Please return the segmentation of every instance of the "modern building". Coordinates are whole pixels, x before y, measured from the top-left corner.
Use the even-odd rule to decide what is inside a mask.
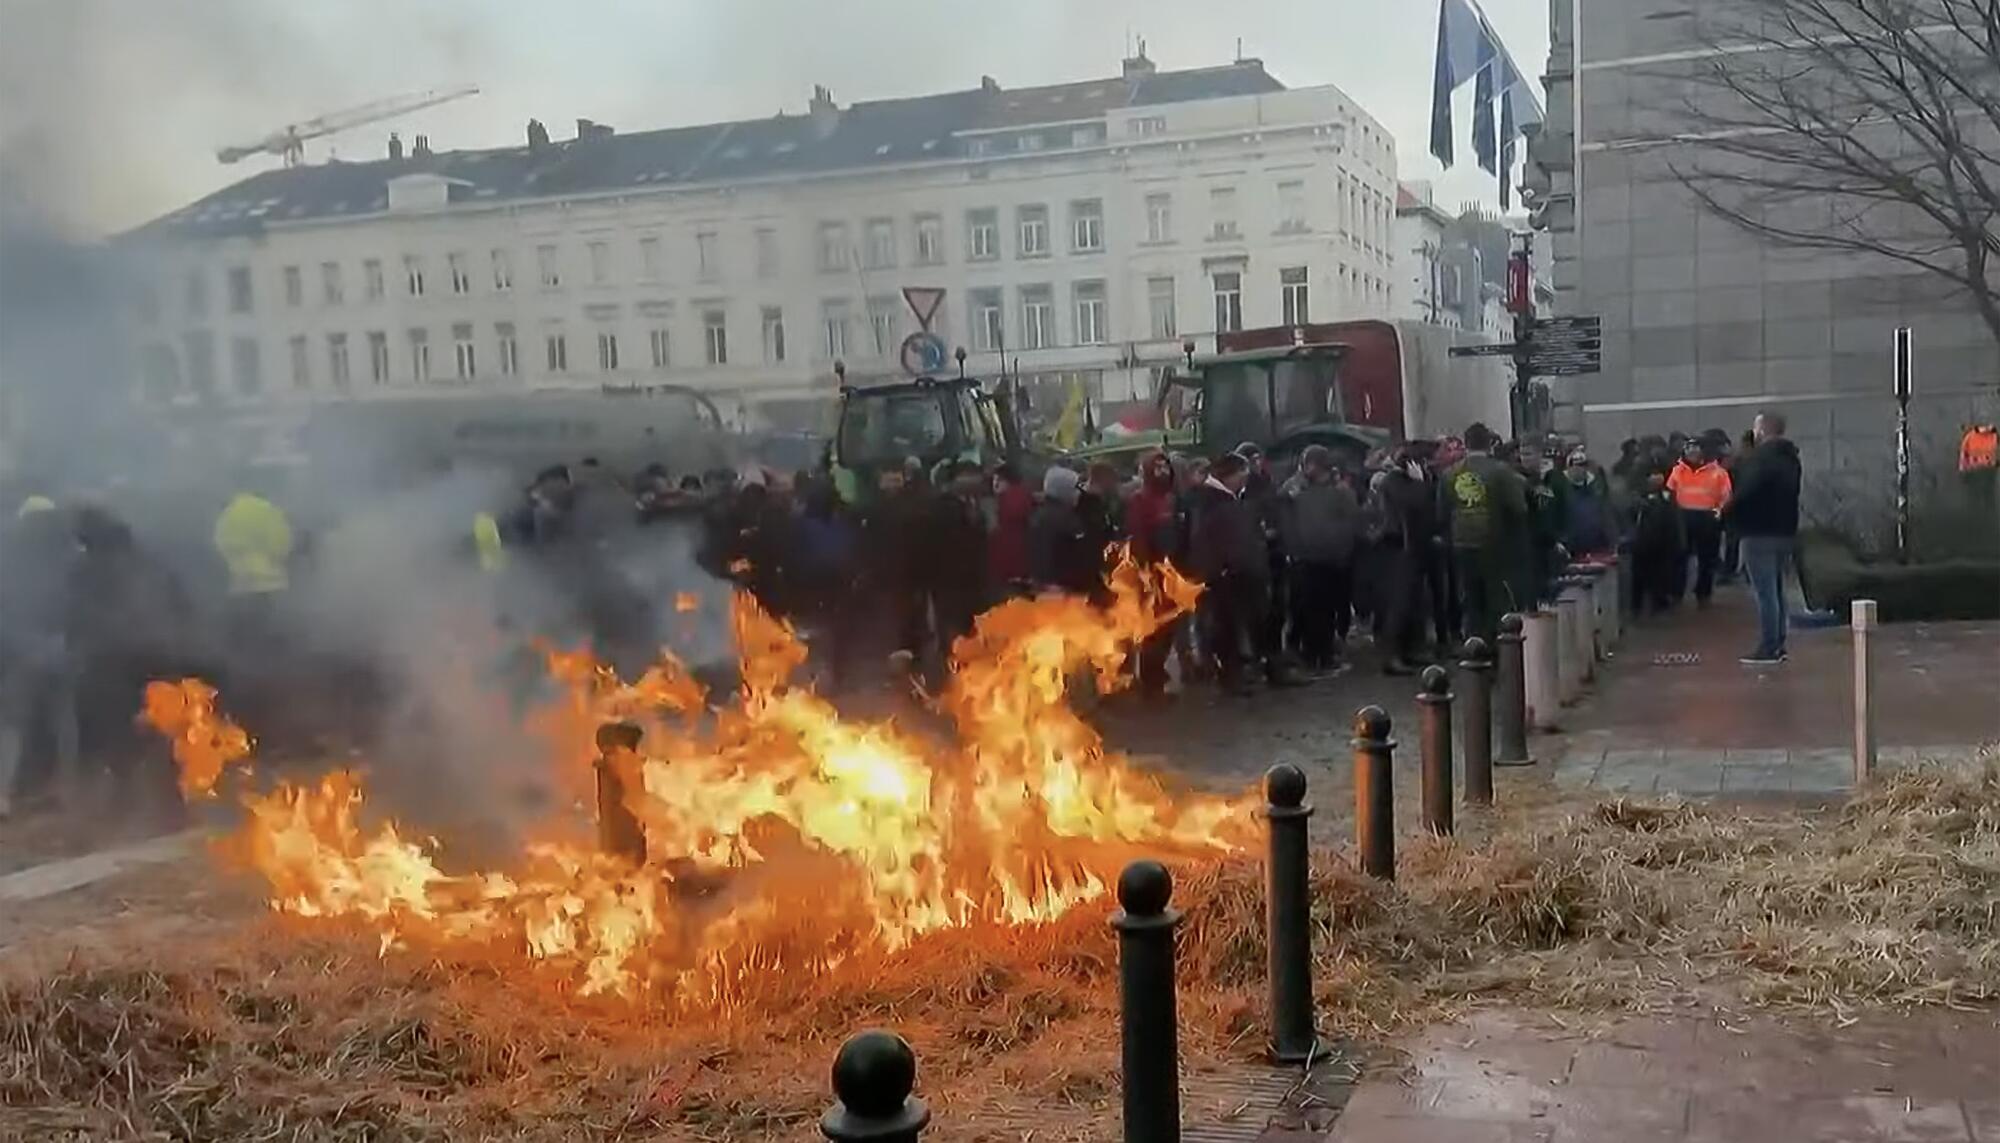
[[[1913,330],[1916,372],[1912,419],[1916,468],[1936,480],[1952,470],[1963,425],[1995,419],[2000,350],[1964,295],[1953,296],[1936,276],[1886,258],[1773,244],[1703,208],[1677,173],[1727,161],[1690,118],[1688,95],[1699,68],[1746,47],[1718,40],[1710,7],[1675,0],[1553,0],[1548,125],[1530,152],[1549,182],[1543,205],[1554,245],[1559,307],[1565,313],[1601,314],[1604,334],[1603,373],[1555,383],[1558,423],[1603,450],[1636,435],[1718,427],[1737,433],[1763,408],[1783,411],[1808,466],[1808,510],[1824,518],[1852,512],[1878,517],[1894,486],[1893,344],[1898,326]],[[1795,226],[1833,225],[1833,196],[1819,195],[1784,204]]]
[[[1379,123],[1333,86],[1288,89],[1253,59],[1189,70],[1159,71],[1141,50],[1112,78],[1012,90],[987,77],[969,91],[841,105],[817,88],[805,114],[623,134],[584,120],[566,141],[532,123],[520,147],[437,152],[422,137],[380,159],[268,170],[154,221],[121,242],[138,260],[143,393],[158,404],[216,404],[281,421],[319,402],[420,396],[429,392],[676,383],[701,387],[745,426],[815,427],[836,389],[836,361],[854,378],[904,373],[903,341],[920,327],[905,289],[943,290],[928,327],[948,348],[965,347],[970,372],[1084,377],[1100,400],[1145,396],[1148,364],[1177,360],[1182,340],[1229,328],[1390,315],[1395,278],[1396,145]]]

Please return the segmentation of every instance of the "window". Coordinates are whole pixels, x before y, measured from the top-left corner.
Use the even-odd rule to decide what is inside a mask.
[[[818,230],[818,256],[819,268],[823,271],[837,271],[847,269],[849,260],[847,228],[844,223],[821,223]]]
[[[706,362],[713,367],[728,364],[728,350],[726,312],[720,309],[704,310],[703,321]]]
[[[1103,212],[1101,199],[1078,200],[1071,203],[1072,245],[1076,252],[1094,252],[1103,250]]]
[[[1106,287],[1103,281],[1078,282],[1073,289],[1075,317],[1075,342],[1080,345],[1104,344],[1109,340],[1106,317]]]
[[[1308,229],[1306,213],[1305,186],[1303,181],[1291,180],[1277,183],[1278,213],[1278,230],[1282,232],[1300,232]]]
[[[447,255],[448,271],[453,294],[462,296],[470,294],[470,273],[466,257],[463,253],[455,252]]]
[[[848,351],[848,331],[851,318],[849,304],[846,300],[824,301],[822,308],[825,356],[829,359],[838,360],[844,359]]]
[[[864,250],[864,267],[871,269],[892,268],[896,263],[896,238],[893,220],[885,218],[870,219],[866,224],[866,244]]]
[[[1236,207],[1236,193],[1234,187],[1215,187],[1210,189],[1210,203],[1212,223],[1211,237],[1217,239],[1235,239],[1239,234]]]
[[[294,335],[289,340],[289,351],[292,383],[296,389],[310,389],[311,383],[308,338],[303,335]]]
[[[561,287],[561,277],[558,250],[555,245],[545,244],[537,247],[537,262],[541,287],[553,289]]]
[[[258,394],[262,387],[260,354],[258,342],[253,338],[237,338],[232,341],[232,372],[236,389],[241,395],[250,396]]]
[[[551,333],[545,337],[546,368],[549,373],[562,373],[568,371],[566,335],[562,333]]]
[[[335,333],[328,335],[328,357],[330,381],[335,388],[345,390],[351,383],[351,368],[347,333]]]
[[[476,376],[476,366],[475,347],[473,339],[473,326],[469,323],[455,323],[452,328],[454,347],[454,368],[456,378],[462,381],[472,381]]]
[[[1166,121],[1164,116],[1145,116],[1133,119],[1129,123],[1129,131],[1132,136],[1143,137],[1163,134],[1166,129]]]
[[[1147,223],[1147,241],[1153,243],[1164,243],[1173,241],[1172,222],[1172,204],[1171,195],[1164,193],[1156,193],[1145,196],[1145,207]]]
[[[378,385],[388,384],[390,378],[390,358],[386,332],[374,331],[367,334],[369,346],[371,380]]]
[[[1016,139],[1017,150],[1024,152],[1037,152],[1046,148],[1046,140],[1044,134],[1038,133],[1025,133]]]
[[[188,313],[192,316],[201,317],[206,315],[208,308],[208,279],[201,270],[190,270],[185,283],[185,300]],[[243,285],[247,299],[248,280],[246,271]]]
[[[1070,143],[1071,147],[1086,147],[1095,145],[1104,141],[1105,136],[1103,127],[1098,125],[1084,125],[1072,129]]]
[[[901,303],[899,298],[882,296],[870,298],[867,303],[872,341],[871,347],[877,354],[886,356],[896,352],[898,345],[898,322]]]
[[[755,231],[755,253],[757,274],[760,279],[767,280],[775,278],[779,272],[780,265],[778,239],[775,229],[761,228]]]
[[[228,301],[230,312],[238,314],[246,314],[252,311],[252,283],[250,270],[246,267],[231,267],[228,272],[227,279]],[[201,312],[206,310],[206,280],[198,277],[191,280],[190,297],[190,311]],[[198,294],[200,298],[199,305],[194,301]],[[200,286],[195,286],[192,282],[201,282]]]
[[[767,363],[783,363],[786,358],[785,333],[782,308],[766,307],[762,311],[762,335],[764,356]]]
[[[364,286],[367,300],[374,301],[382,300],[386,295],[385,277],[382,262],[376,259],[369,259],[364,262]]]
[[[422,258],[415,256],[406,256],[403,263],[406,275],[407,293],[409,297],[415,298],[424,296],[426,287],[425,278],[425,268]]]
[[[1053,347],[1056,341],[1053,312],[1053,293],[1049,285],[1023,286],[1020,292],[1022,311],[1022,347],[1029,350]]]
[[[1212,276],[1215,306],[1215,331],[1220,332],[1240,331],[1242,327],[1242,317],[1241,274],[1236,272],[1217,272]]]
[[[1308,270],[1305,266],[1280,269],[1283,324],[1290,325],[1309,323]]]
[[[587,250],[591,283],[595,285],[607,284],[610,279],[610,255],[608,242],[594,241],[587,244]]]
[[[639,245],[641,260],[641,279],[647,282],[658,282],[662,274],[662,255],[661,242],[658,237],[645,237],[640,240]]]
[[[915,217],[916,249],[916,264],[921,265],[941,265],[944,261],[942,229],[942,218],[934,214],[922,214]]]
[[[597,333],[597,352],[600,371],[613,372],[619,368],[619,360],[617,334],[613,331],[605,330]]]
[[[411,329],[408,334],[411,348],[412,374],[413,380],[420,384],[431,379],[431,360],[427,329]]]
[[[1049,214],[1047,206],[1035,205],[1020,208],[1017,215],[1018,227],[1018,257],[1045,257],[1049,252]]]
[[[649,331],[649,344],[652,366],[656,369],[666,369],[670,367],[671,357],[671,338],[669,328],[657,327]]]
[[[989,351],[1001,349],[1004,345],[1004,321],[1000,291],[996,289],[971,290],[970,302],[974,348]]]
[[[493,285],[496,292],[511,291],[513,284],[513,277],[510,252],[504,249],[493,249],[491,253],[491,264]]]
[[[696,233],[697,260],[698,277],[704,281],[713,281],[719,277],[721,270],[718,242],[718,235],[712,231],[704,231]]]
[[[184,337],[184,345],[189,385],[197,395],[205,397],[214,393],[216,381],[216,355],[213,335],[206,330],[188,332]]]
[[[1170,276],[1148,278],[1149,335],[1153,340],[1167,340],[1178,336],[1176,313],[1176,280]]]
[[[294,265],[283,267],[282,276],[286,304],[291,307],[298,307],[303,305],[303,280],[301,267]]]
[[[500,322],[495,325],[499,369],[501,376],[515,376],[519,373],[518,344],[515,326],[510,322]]]
[[[321,264],[322,289],[324,305],[335,306],[342,304],[344,300],[344,285],[341,266],[338,262],[326,262]]]
[[[970,210],[967,215],[968,251],[968,260],[975,261],[993,260],[999,257],[998,240],[998,212],[993,209]]]

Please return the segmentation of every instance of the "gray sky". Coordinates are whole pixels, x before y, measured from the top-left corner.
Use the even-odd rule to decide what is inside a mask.
[[[143,221],[253,172],[265,158],[226,168],[212,158],[217,145],[254,140],[288,122],[391,95],[470,81],[483,88],[479,97],[353,131],[329,141],[338,154],[373,157],[391,129],[427,132],[438,150],[513,144],[532,115],[567,137],[577,116],[596,119],[628,131],[802,109],[814,83],[828,85],[840,103],[966,88],[990,73],[1006,88],[1115,74],[1130,37],[1144,36],[1150,56],[1164,69],[1224,63],[1241,47],[1290,86],[1336,83],[1384,123],[1398,139],[1404,179],[1441,177],[1427,150],[1435,0],[1002,0],[978,4],[957,0],[467,0],[0,0],[0,173],[73,230],[102,232]],[[1547,0],[1482,0],[1522,71],[1539,76],[1546,61]],[[1495,183],[1468,161],[1470,121],[1462,94],[1458,119],[1460,164],[1439,182],[1445,203],[1495,199]],[[315,162],[328,153],[325,139],[308,151]]]

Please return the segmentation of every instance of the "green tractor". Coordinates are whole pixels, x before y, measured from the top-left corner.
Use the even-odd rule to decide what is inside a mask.
[[[920,376],[906,381],[848,384],[842,369],[838,421],[829,450],[830,466],[844,500],[863,504],[874,492],[882,469],[905,466],[913,459],[931,476],[945,461],[968,460],[987,468],[1004,462],[1026,464],[1030,459],[1017,419],[1018,400],[1013,382],[1005,379],[990,392],[977,378]]]
[[[1187,368],[1169,373],[1157,396],[1169,422],[1192,434],[1191,449],[1213,457],[1249,441],[1276,460],[1291,458],[1313,444],[1327,446],[1342,465],[1358,467],[1369,453],[1392,442],[1390,431],[1349,419],[1339,376],[1348,347],[1337,343],[1300,344],[1223,352],[1206,358],[1195,358],[1192,343],[1186,345]]]

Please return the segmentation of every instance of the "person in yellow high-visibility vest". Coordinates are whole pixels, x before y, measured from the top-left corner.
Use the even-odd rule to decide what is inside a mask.
[[[507,557],[497,519],[491,513],[482,512],[475,514],[472,533],[480,569],[487,573],[496,573],[504,570],[507,564]]]
[[[237,493],[217,519],[213,536],[214,545],[227,565],[230,596],[267,595],[285,591],[289,586],[289,564],[293,547],[293,534],[287,517],[274,503],[247,491]]]

